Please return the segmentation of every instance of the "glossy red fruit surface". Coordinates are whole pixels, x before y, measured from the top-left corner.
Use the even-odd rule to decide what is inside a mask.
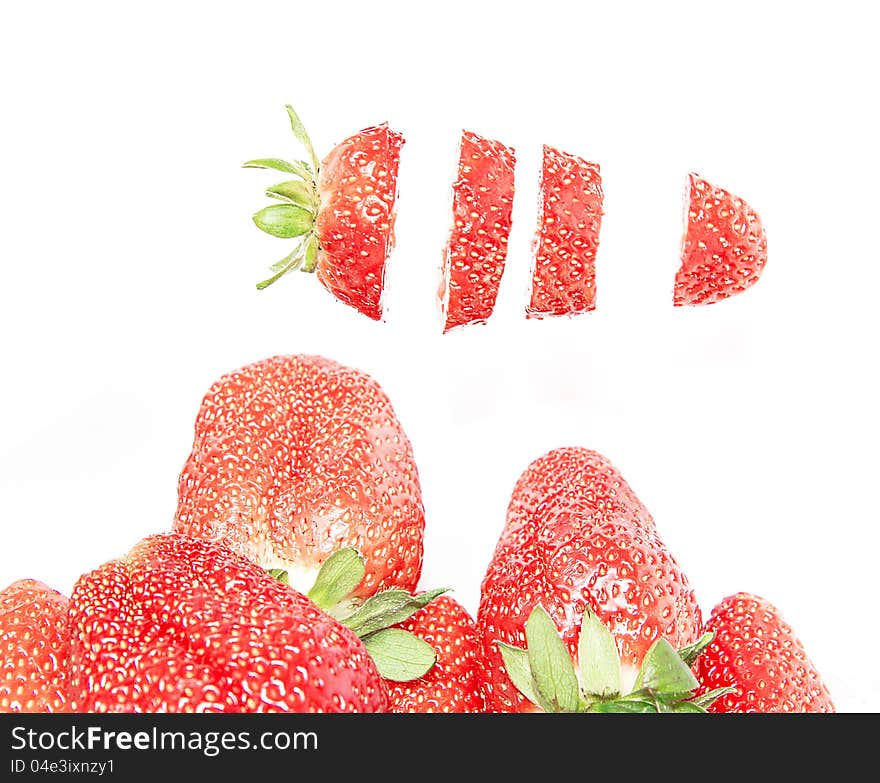
[[[595,263],[603,210],[603,195],[599,165],[545,145],[543,151],[541,190],[542,205],[540,221],[535,243],[530,300],[526,312],[528,318],[541,318],[551,316],[574,315],[595,309],[596,297]]]
[[[735,691],[721,697],[708,710],[715,713],[835,712],[831,695],[800,641],[775,607],[762,598],[748,593],[739,593],[726,598],[716,606],[705,628],[715,634],[715,638],[697,660],[696,669],[703,690],[731,686]]]
[[[767,237],[760,217],[744,200],[694,174],[690,174],[687,211],[687,223],[682,245],[681,265],[675,277],[674,296],[675,306],[712,304],[741,293],[756,283],[764,269],[767,259]]]
[[[412,591],[419,580],[423,551],[424,517],[418,474],[409,440],[381,386],[368,375],[318,356],[278,356],[252,364],[220,378],[205,395],[196,419],[193,448],[180,476],[175,531],[220,542],[266,568],[288,569],[292,584],[307,593],[321,564],[332,552],[347,546],[356,548],[366,562],[366,574],[356,594],[365,598],[380,589],[396,587]]]

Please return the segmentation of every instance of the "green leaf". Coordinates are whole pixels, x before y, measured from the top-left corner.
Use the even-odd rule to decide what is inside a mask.
[[[694,713],[705,714],[706,710],[698,704],[692,701],[683,701],[677,703],[672,706],[672,712],[677,713]]]
[[[298,176],[307,181],[311,181],[315,178],[311,167],[306,161],[287,161],[277,158],[263,158],[246,161],[241,167],[250,168],[271,169],[291,174]]]
[[[586,693],[602,698],[618,695],[621,691],[621,672],[618,652],[613,636],[588,606],[584,613],[580,633],[578,651],[581,689]]]
[[[364,640],[365,647],[376,665],[381,676],[386,679],[401,682],[417,679],[425,675],[433,666],[436,661],[436,653],[430,645],[408,632],[393,627],[375,632]]]
[[[312,273],[316,270],[319,245],[317,237],[313,234],[308,238],[305,250],[305,259],[300,270],[303,272]]]
[[[257,289],[262,290],[275,282],[285,274],[299,267],[304,258],[301,245],[300,245],[284,258],[272,265],[271,269],[276,273],[269,278],[256,284]]]
[[[715,636],[714,632],[708,632],[702,635],[694,644],[682,648],[678,650],[678,654],[687,666],[692,667],[695,662],[704,649],[711,643]]]
[[[308,595],[311,600],[320,608],[326,610],[334,606],[349,595],[360,583],[363,578],[365,571],[364,561],[356,549],[348,547],[337,550],[324,562]]]
[[[289,180],[272,186],[266,190],[266,194],[270,197],[279,199],[296,205],[308,210],[313,213],[316,211],[316,200],[314,192],[310,185],[300,180]]]
[[[314,216],[309,211],[291,204],[279,204],[265,207],[253,215],[253,222],[264,232],[279,238],[290,238],[303,235],[311,230],[314,222]]]
[[[581,704],[579,688],[574,666],[567,648],[561,638],[553,621],[544,609],[539,605],[534,608],[525,625],[529,663],[538,693],[551,707],[553,712],[573,713],[578,711]]]
[[[497,645],[501,654],[508,676],[515,687],[531,702],[539,706],[546,712],[550,712],[550,705],[543,701],[537,691],[532,674],[527,650],[515,647],[499,641]]]
[[[277,580],[284,584],[290,585],[289,576],[288,572],[284,569],[278,568],[270,569],[269,568],[268,573]]]
[[[721,687],[704,693],[697,696],[690,700],[690,702],[702,708],[708,708],[716,700],[725,694],[734,692],[736,689],[729,687]]]
[[[351,615],[341,621],[363,639],[375,632],[403,622],[416,612],[442,593],[447,592],[447,587],[412,595],[403,590],[387,590],[377,593],[368,599]]]
[[[594,713],[637,713],[641,714],[654,713],[658,713],[658,708],[656,703],[647,699],[633,699],[631,700],[618,700],[593,702],[587,709],[587,712]]]
[[[289,117],[292,131],[295,137],[306,148],[311,160],[315,172],[319,167],[319,163],[316,156],[309,136],[306,131],[302,122],[295,111],[290,105],[286,105],[285,108]]]
[[[698,683],[691,670],[668,641],[662,638],[654,642],[645,655],[634,686],[634,690],[647,689],[660,694],[687,694],[698,687]]]

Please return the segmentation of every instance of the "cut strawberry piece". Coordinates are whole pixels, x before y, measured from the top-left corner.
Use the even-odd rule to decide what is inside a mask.
[[[682,245],[682,264],[675,277],[674,306],[712,304],[742,292],[756,283],[767,262],[767,245],[766,234],[759,216],[745,201],[723,189],[715,186],[695,174],[690,174],[686,230]]]
[[[386,125],[366,129],[337,145],[323,161],[319,170],[318,185],[320,207],[316,222],[316,234],[320,244],[317,260],[317,275],[322,284],[338,298],[374,320],[381,319],[385,264],[394,243],[393,232],[400,150],[404,142],[402,135],[390,130]]]
[[[444,262],[440,293],[445,332],[466,324],[486,322],[493,311],[506,259],[508,239],[511,227],[514,181],[515,155],[514,149],[464,130],[461,141],[458,178],[453,187],[453,226],[444,254]]]
[[[542,318],[548,316],[574,315],[595,309],[596,294],[595,277],[595,262],[603,209],[603,195],[598,165],[545,145],[543,149],[542,180],[541,184],[542,212],[535,242],[531,296],[526,311],[528,318]]]
[[[293,585],[305,593],[313,583],[321,564],[335,551],[353,546],[366,561],[365,577],[355,594],[362,599],[384,588],[415,589],[422,567],[424,517],[418,473],[409,441],[384,391],[369,375],[316,356],[279,356],[253,364],[219,379],[205,396],[196,420],[193,448],[180,477],[175,531],[221,542],[262,566],[287,570]]]
[[[74,588],[70,604],[71,640],[69,686],[71,710],[91,712],[372,712],[385,710],[385,695],[380,676],[363,643],[355,633],[319,609],[314,603],[249,561],[220,546],[181,535],[163,535],[145,539],[124,558],[109,563],[82,577]]]
[[[733,691],[719,698],[708,710],[715,713],[776,712],[834,712],[835,708],[828,690],[802,644],[774,606],[760,597],[741,592],[725,599],[714,609],[705,629],[716,636],[696,662],[697,674],[705,691],[721,687],[732,687]]]
[[[364,129],[336,146],[320,164],[304,126],[291,106],[286,106],[293,134],[307,152],[309,160],[286,161],[278,158],[262,158],[245,162],[245,167],[279,170],[295,177],[267,188],[266,195],[280,202],[259,210],[253,217],[255,224],[267,234],[285,239],[296,238],[297,242],[290,253],[271,267],[273,275],[256,286],[262,290],[293,270],[316,272],[321,283],[340,300],[375,320],[381,320],[385,265],[394,243],[395,209],[400,152],[405,139],[385,124]]]
[[[3,663],[0,673],[0,712],[62,712],[67,710],[66,675],[69,640],[67,617],[69,599],[34,579],[16,581],[0,593],[0,653]]]
[[[483,660],[480,639],[474,621],[463,607],[452,598],[441,596],[416,613],[399,627],[414,634],[432,646],[437,655],[436,664],[424,677],[405,683],[388,683],[389,699],[389,711],[399,713],[471,713],[484,712],[486,707],[484,691],[485,664]]]
[[[677,649],[696,642],[701,626],[700,610],[686,576],[657,533],[653,519],[618,472],[603,456],[585,449],[568,448],[551,451],[531,464],[517,483],[508,508],[506,524],[483,581],[478,618],[489,675],[487,698],[489,708],[496,711],[525,710],[533,708],[512,684],[502,664],[498,642],[522,648],[526,641],[525,624],[536,606],[542,606],[560,632],[571,657],[576,657],[581,618],[588,607],[611,632],[618,648],[624,685],[631,685],[647,651],[661,637]]]

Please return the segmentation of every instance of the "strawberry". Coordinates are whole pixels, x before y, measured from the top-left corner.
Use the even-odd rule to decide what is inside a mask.
[[[505,527],[483,581],[478,621],[490,675],[486,693],[490,709],[502,711],[527,709],[526,701],[513,688],[502,663],[498,642],[520,647],[526,640],[525,623],[536,606],[541,605],[560,631],[571,656],[576,656],[581,617],[588,607],[611,631],[620,655],[624,684],[630,684],[652,644],[661,637],[676,648],[694,643],[701,627],[700,610],[686,577],[658,535],[652,518],[616,469],[602,455],[581,448],[565,448],[550,452],[531,464],[516,483],[508,509]]]
[[[365,578],[355,594],[363,598],[388,587],[413,590],[420,576],[423,548],[424,516],[419,479],[410,444],[383,389],[366,374],[317,356],[277,356],[248,366],[220,378],[204,396],[196,421],[193,448],[180,476],[174,531],[221,542],[266,568],[287,569],[293,585],[305,592],[328,555],[343,547],[354,547],[366,560]]]
[[[381,320],[385,265],[394,242],[395,208],[400,151],[405,139],[385,124],[367,128],[341,142],[319,163],[305,128],[293,108],[286,106],[294,136],[306,149],[309,159],[290,162],[274,158],[255,159],[244,163],[245,167],[274,169],[294,175],[294,179],[272,186],[265,191],[268,196],[281,202],[258,211],[252,218],[260,229],[273,236],[298,239],[293,251],[272,267],[273,275],[257,285],[262,290],[290,271],[316,272],[321,283],[339,299],[374,320]]]
[[[378,671],[357,635],[317,607],[311,600],[278,581],[253,563],[216,544],[176,534],[147,537],[122,559],[114,560],[80,578],[72,593],[69,613],[71,637],[68,682],[71,710],[91,712],[334,712],[383,711],[386,697]]]
[[[504,267],[511,224],[514,183],[515,150],[500,143],[467,131],[462,132],[458,178],[453,187],[453,225],[445,251],[440,293],[445,332],[460,326],[473,323],[485,323],[493,311]]]
[[[681,255],[682,261],[675,279],[674,306],[712,304],[744,291],[755,283],[761,275],[767,260],[767,246],[766,235],[759,215],[742,199],[694,174],[690,174],[686,232],[683,239]]]
[[[714,638],[697,662],[697,673],[704,690],[731,685],[733,690],[715,702],[710,711],[718,713],[775,712],[835,712],[831,696],[801,643],[775,607],[762,598],[746,593],[739,593],[726,598],[716,606],[706,626],[707,631],[714,633]]]
[[[67,710],[66,683],[66,671],[68,651],[67,616],[69,599],[40,582],[29,579],[14,582],[0,593],[0,652],[3,662],[0,672],[0,712],[62,712]]]
[[[545,145],[543,151],[541,191],[543,207],[535,243],[531,295],[526,311],[528,318],[578,314],[596,309],[595,260],[603,211],[603,195],[598,165]]]
[[[399,713],[434,713],[438,712],[469,713],[484,712],[486,705],[483,691],[484,669],[480,640],[474,621],[463,607],[452,598],[441,596],[414,614],[400,626],[426,642],[435,650],[437,657],[435,666],[423,677],[407,682],[390,683],[388,688],[390,704],[389,711]]]

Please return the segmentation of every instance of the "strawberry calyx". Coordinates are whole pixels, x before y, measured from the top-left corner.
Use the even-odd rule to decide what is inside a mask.
[[[315,231],[315,221],[320,205],[317,182],[317,175],[320,164],[310,139],[299,117],[291,106],[286,106],[293,134],[306,151],[308,160],[289,161],[278,158],[259,158],[250,160],[241,165],[245,168],[271,169],[293,175],[295,178],[275,184],[265,190],[266,196],[281,202],[262,208],[251,217],[259,229],[272,236],[285,239],[297,238],[298,242],[290,253],[270,267],[273,275],[257,284],[258,291],[264,289],[289,272],[296,270],[312,273],[316,269],[318,252],[320,247]]]
[[[532,611],[525,625],[527,647],[523,649],[497,641],[509,677],[520,693],[545,712],[564,713],[704,713],[714,700],[730,690],[725,688],[696,695],[699,684],[690,667],[705,647],[711,642],[713,634],[706,634],[694,644],[677,651],[665,638],[656,640],[645,655],[634,684],[629,692],[623,692],[619,654],[613,636],[589,607],[584,612],[578,644],[578,671],[549,614],[539,604]]]
[[[407,620],[416,612],[448,590],[443,588],[412,594],[402,589],[389,589],[378,592],[364,600],[352,595],[363,579],[365,571],[365,561],[356,549],[347,547],[336,551],[322,564],[314,583],[307,595],[317,606],[353,631],[363,641],[382,678],[398,682],[407,682],[424,676],[436,664],[437,654],[430,645],[410,632],[393,627]],[[287,584],[287,572],[282,569],[271,569],[270,574]]]

